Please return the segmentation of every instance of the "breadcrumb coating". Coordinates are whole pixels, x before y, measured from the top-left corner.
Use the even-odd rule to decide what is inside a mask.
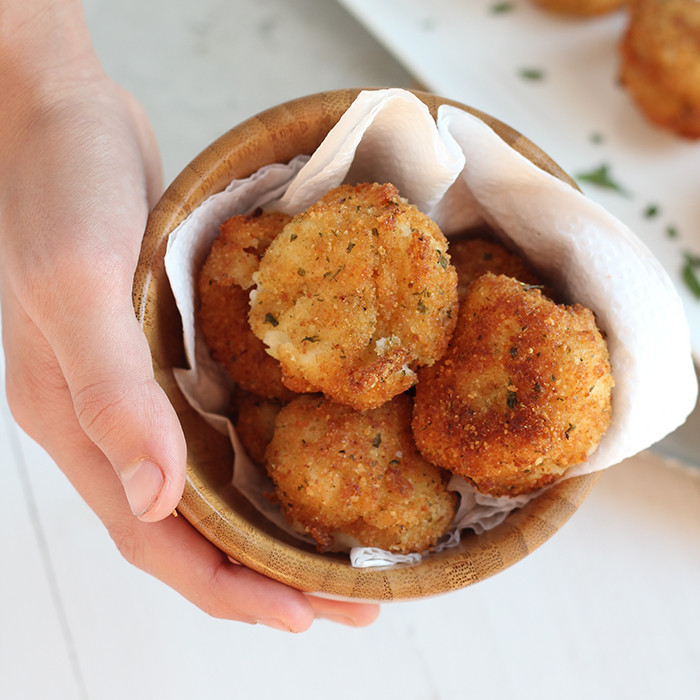
[[[241,388],[267,398],[291,398],[292,393],[283,385],[279,363],[267,353],[264,345],[252,332],[248,323],[249,303],[249,287],[253,285],[252,276],[258,267],[260,257],[291,217],[282,214],[257,212],[253,215],[232,217],[223,223],[201,270],[198,282],[199,298],[198,322],[212,356]]]
[[[470,284],[485,273],[502,274],[515,278],[522,282],[534,285],[542,284],[539,279],[522,257],[510,251],[498,242],[480,237],[450,241],[449,251],[452,263],[457,271],[458,281],[458,296],[461,301],[464,297],[467,289]]]
[[[543,296],[539,290],[508,277],[486,274],[473,283],[467,291],[450,348],[439,363],[420,370],[414,406],[413,431],[417,446],[426,459],[470,480],[479,491],[497,496],[527,493],[552,482],[570,467],[586,460],[610,424],[613,381],[606,344],[591,311],[579,305],[560,306]]]
[[[651,122],[691,139],[700,139],[700,4],[695,0],[633,0],[629,5],[629,18],[628,27],[620,45],[621,62],[620,77],[622,83]]]
[[[444,354],[457,318],[456,274],[447,254],[447,241],[434,222],[400,197],[393,184],[362,184],[354,186],[344,185],[329,191],[319,202],[294,218],[268,248],[254,277],[257,287],[253,295],[249,320],[254,333],[281,363],[284,383],[296,391],[319,391],[339,402],[363,411],[380,405],[415,384],[415,368],[431,364]]]
[[[446,489],[447,474],[426,461],[416,450],[410,427],[412,404],[409,396],[401,395],[378,408],[361,413],[317,395],[305,395],[294,400],[282,409],[277,418],[274,436],[267,450],[267,470],[277,487],[276,497],[289,523],[314,537],[322,551],[349,537],[358,544],[400,553],[421,552],[433,545],[448,527],[455,513],[458,496]]]
[[[284,404],[280,400],[263,398],[249,392],[239,391],[234,392],[231,404],[231,417],[236,433],[248,455],[255,464],[264,468],[265,460],[265,452],[273,436],[276,417]]]

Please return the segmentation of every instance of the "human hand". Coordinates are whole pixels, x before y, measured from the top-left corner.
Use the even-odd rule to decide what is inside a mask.
[[[91,63],[42,86],[11,91],[0,132],[0,287],[8,401],[18,424],[48,452],[103,523],[127,560],[165,582],[211,615],[297,631],[305,630],[317,615],[354,625],[367,625],[377,616],[377,606],[327,601],[313,598],[233,563],[181,518],[170,517],[181,496],[185,475],[186,445],[176,414],[154,378],[148,345],[132,311],[131,288],[148,210],[160,192],[160,163],[150,126],[138,104]]]

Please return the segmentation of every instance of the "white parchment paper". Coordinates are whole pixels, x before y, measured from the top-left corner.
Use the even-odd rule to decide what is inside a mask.
[[[448,237],[485,223],[524,254],[528,261],[570,300],[593,308],[607,337],[615,382],[612,425],[589,460],[568,470],[566,478],[606,468],[652,445],[683,422],[695,404],[697,389],[690,351],[689,333],[681,303],[670,279],[648,249],[622,224],[592,200],[538,168],[506,144],[481,120],[453,106],[440,106],[436,123],[422,102],[406,90],[392,89],[362,92],[310,158],[300,157],[286,165],[271,165],[208,199],[170,235],[165,265],[183,320],[185,350],[190,366],[177,371],[176,377],[187,399],[219,429],[230,434],[236,448],[234,483],[257,507],[286,528],[282,515],[261,496],[271,485],[248,460],[224,417],[231,385],[209,355],[195,323],[196,278],[221,223],[229,216],[250,212],[259,207],[297,214],[322,197],[328,189],[346,182],[393,182],[403,196],[434,219]],[[495,526],[528,498],[489,499],[461,483],[462,503],[454,531],[467,527],[479,532]],[[386,553],[354,548],[350,556],[357,567],[388,563]]]

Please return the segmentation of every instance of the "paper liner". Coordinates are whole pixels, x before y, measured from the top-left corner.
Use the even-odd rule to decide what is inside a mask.
[[[247,458],[224,414],[228,406],[231,386],[218,364],[211,359],[195,322],[196,278],[221,223],[230,216],[249,213],[259,207],[297,214],[322,197],[328,189],[346,182],[392,182],[408,200],[434,219],[447,237],[485,223],[507,244],[518,249],[536,270],[571,301],[591,307],[606,334],[615,381],[612,424],[587,461],[568,470],[564,479],[606,468],[652,445],[682,423],[695,405],[697,389],[686,320],[674,285],[652,254],[628,228],[583,194],[535,166],[505,143],[483,121],[455,107],[442,105],[434,122],[426,106],[409,92],[395,89],[362,92],[311,157],[298,157],[288,164],[267,166],[206,200],[169,237],[165,265],[183,321],[185,351],[190,367],[176,370],[176,378],[184,395],[217,429],[230,434],[235,447],[234,484],[259,510],[289,532],[284,516],[261,495],[273,489],[268,478]],[[477,493],[458,476],[450,484],[463,495],[450,537],[440,546],[449,546],[464,527],[480,532],[493,527],[532,496],[494,499]],[[405,559],[367,548],[352,548],[351,559],[355,566],[385,565]]]

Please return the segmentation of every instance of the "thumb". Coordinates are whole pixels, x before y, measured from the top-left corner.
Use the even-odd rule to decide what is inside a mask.
[[[83,431],[105,455],[121,480],[130,508],[136,516],[145,521],[160,520],[173,512],[181,497],[185,480],[186,450],[185,441],[177,416],[165,393],[155,380],[147,341],[134,315],[129,294],[118,304],[112,299],[90,299],[89,309],[83,308],[82,312],[63,315],[60,321],[60,332],[49,338],[63,373],[71,395],[76,416]]]

